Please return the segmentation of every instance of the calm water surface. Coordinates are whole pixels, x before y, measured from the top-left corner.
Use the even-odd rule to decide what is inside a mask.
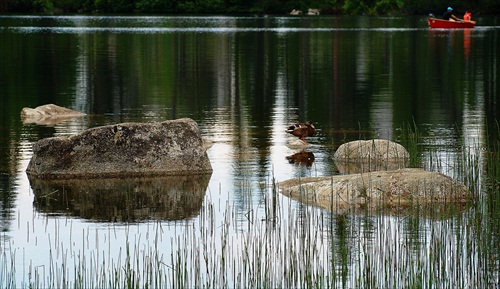
[[[316,284],[321,287],[380,287],[419,284],[423,287],[471,288],[492,286],[499,280],[499,220],[487,210],[496,204],[485,203],[492,186],[483,174],[487,167],[481,156],[498,139],[500,64],[500,18],[477,18],[479,25],[472,30],[428,30],[425,17],[392,18],[346,17],[210,17],[0,16],[0,120],[0,223],[1,231],[0,284],[4,287],[59,287],[81,275],[80,283],[89,287],[101,287],[117,267],[119,272],[142,272],[140,283],[154,274],[152,286],[237,286],[263,284],[291,287]],[[78,133],[90,127],[131,121],[153,122],[188,117],[197,121],[204,137],[214,142],[208,152],[214,171],[194,196],[157,201],[163,197],[152,194],[150,200],[131,194],[119,183],[103,194],[87,183],[73,186],[86,188],[88,194],[54,189],[54,197],[37,198],[24,171],[31,157],[31,144],[41,138]],[[333,213],[309,207],[279,196],[273,199],[272,180],[339,174],[331,157],[339,145],[349,140],[383,138],[404,142],[408,126],[420,133],[416,166],[444,173],[465,182],[470,179],[463,173],[464,153],[476,164],[478,206],[462,211],[435,215],[429,212],[393,214]],[[51,103],[88,113],[85,117],[54,124],[23,123],[19,115],[22,107],[33,107]],[[284,132],[288,124],[311,119],[318,130],[306,151],[314,155],[313,163],[299,164],[286,159],[299,151],[289,148],[291,137]],[[169,191],[169,180],[159,184],[161,190]],[[161,264],[156,271],[147,266],[152,263]],[[156,186],[146,182],[141,191]]]

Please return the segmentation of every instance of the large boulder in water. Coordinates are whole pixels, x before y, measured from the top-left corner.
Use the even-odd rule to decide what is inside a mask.
[[[93,128],[76,135],[65,137],[55,137],[43,139],[33,144],[33,155],[27,168],[28,175],[35,177],[47,179],[56,178],[125,177],[194,174],[204,174],[213,172],[197,123],[191,119],[185,118],[157,123],[124,123]]]
[[[409,160],[409,152],[401,145],[392,141],[384,139],[373,139],[371,140],[358,140],[342,144],[336,151],[333,158],[337,169],[342,173],[355,173],[386,170],[394,170],[404,168],[406,167]]]

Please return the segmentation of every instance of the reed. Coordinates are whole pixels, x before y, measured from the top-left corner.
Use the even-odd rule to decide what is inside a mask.
[[[412,124],[403,124],[399,132],[398,137],[398,141],[408,150],[409,156],[408,167],[414,167],[412,168],[420,167],[420,157],[422,153],[421,145],[421,137],[417,126],[414,121]]]
[[[249,175],[241,179],[240,192],[247,197],[258,195],[262,200],[255,204],[248,200],[238,203],[230,201],[221,202],[216,193],[208,193],[197,216],[177,221],[152,221],[133,223],[104,223],[82,224],[63,216],[38,216],[26,225],[27,236],[24,244],[19,244],[2,233],[0,259],[0,287],[5,288],[296,288],[493,288],[498,285],[500,263],[500,217],[498,207],[500,203],[499,168],[500,144],[496,141],[486,144],[486,152],[479,143],[464,143],[461,155],[448,155],[446,146],[441,151],[425,149],[425,154],[415,159],[415,163],[450,173],[464,181],[474,193],[476,199],[464,207],[451,204],[444,206],[414,207],[388,212],[371,208],[362,208],[349,211],[325,210],[306,205],[284,197],[279,192],[278,182],[272,173],[256,186]],[[407,135],[410,151],[421,151],[421,133],[412,128],[413,133]],[[41,246],[45,241],[48,249],[38,253],[44,256],[27,255],[28,247]],[[225,193],[220,189],[219,196]]]

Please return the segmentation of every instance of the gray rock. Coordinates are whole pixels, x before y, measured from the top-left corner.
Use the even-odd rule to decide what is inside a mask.
[[[291,149],[304,149],[310,146],[310,144],[309,143],[305,141],[300,139],[294,138],[294,139],[288,142],[287,146]]]
[[[320,15],[320,9],[315,9],[309,8],[308,11],[308,13],[306,14],[311,15]]]
[[[69,137],[55,137],[43,139],[33,144],[33,155],[27,168],[28,175],[46,179],[57,178],[122,177],[198,174],[212,173],[212,168],[206,152],[198,125],[194,120],[186,118],[158,123],[124,123],[93,128]]]
[[[355,173],[386,170],[394,170],[404,168],[406,167],[409,160],[409,153],[403,146],[390,140],[378,139],[371,140],[361,140],[349,142],[341,145],[336,151],[333,158],[338,170],[342,173]]]
[[[33,108],[35,109],[26,107],[21,110],[21,114],[22,120],[24,124],[29,124],[31,123],[43,125],[53,125],[69,119],[83,116],[86,114],[76,111],[62,107],[52,104],[47,104]]]
[[[279,189],[282,194],[296,200],[328,209],[341,210],[365,207],[400,207],[430,204],[437,204],[462,203],[466,202],[469,195],[465,185],[449,177],[437,172],[430,172],[420,169],[401,169],[393,171],[382,171],[345,175],[339,175],[324,177],[317,177],[293,179],[278,183]]]

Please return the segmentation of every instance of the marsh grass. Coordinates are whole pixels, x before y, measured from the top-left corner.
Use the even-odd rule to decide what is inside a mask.
[[[3,235],[1,239],[0,270],[0,287],[5,288],[306,288],[494,288],[498,285],[500,266],[499,192],[500,148],[498,142],[488,145],[487,155],[479,145],[464,146],[462,155],[453,157],[436,150],[427,151],[428,155],[414,160],[421,165],[449,171],[465,182],[476,197],[465,209],[450,204],[443,209],[423,208],[417,205],[390,213],[372,208],[361,208],[343,212],[315,208],[287,198],[281,195],[274,176],[269,175],[267,181],[258,185],[257,192],[249,179],[244,178],[240,185],[248,195],[255,194],[263,196],[258,205],[244,205],[212,199],[218,194],[208,194],[198,215],[186,220],[133,223],[103,223],[74,228],[72,219],[59,216],[34,218],[27,226],[26,244],[20,245]],[[25,251],[30,246],[39,246],[44,240],[48,244],[41,257],[28,255]],[[408,135],[410,142],[415,142],[410,150],[419,151],[419,132]]]
[[[407,210],[404,214],[392,216],[366,210],[359,210],[346,214],[337,214],[298,204],[279,195],[275,186],[271,186],[264,205],[243,213],[229,202],[219,205],[209,200],[196,219],[176,222],[172,224],[157,222],[145,224],[125,224],[121,227],[110,225],[103,229],[89,229],[82,232],[82,239],[79,245],[68,246],[56,236],[50,236],[49,263],[42,266],[30,261],[27,265],[28,278],[23,287],[40,288],[226,288],[383,288],[489,288],[498,277],[498,251],[491,246],[494,241],[488,234],[489,230],[480,220],[483,213],[472,210],[464,214],[454,212],[429,216],[418,210]],[[20,254],[12,247],[2,247],[2,288],[15,288],[19,281],[15,279],[15,263]],[[55,220],[58,234],[67,234],[68,225],[63,219]],[[119,246],[114,256],[111,246]]]
[[[412,167],[414,168],[419,167],[420,161],[419,156],[423,153],[419,146],[421,139],[418,127],[415,123],[412,124],[403,124],[400,130],[399,137],[398,141],[406,148],[409,154],[408,167]]]

